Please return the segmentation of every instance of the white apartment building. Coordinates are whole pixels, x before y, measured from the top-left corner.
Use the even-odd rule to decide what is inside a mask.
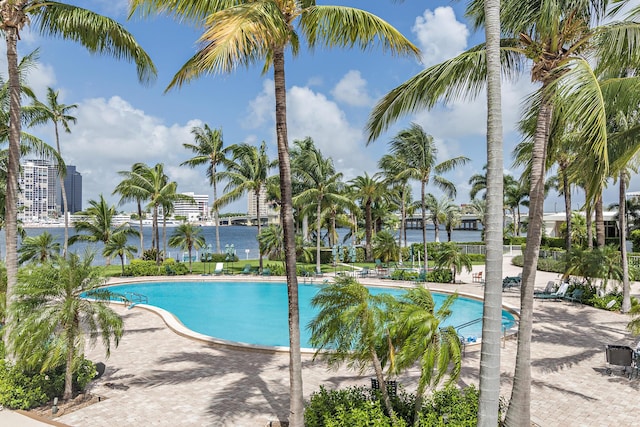
[[[48,218],[50,209],[49,196],[50,174],[48,165],[39,164],[37,161],[26,160],[21,166],[21,171],[19,180],[20,192],[18,198],[18,219],[27,222],[35,222]]]
[[[186,217],[188,221],[196,221],[202,219],[207,219],[209,216],[209,200],[208,195],[198,195],[192,192],[185,192],[181,194],[192,197],[195,201],[195,204],[185,201],[176,201],[174,204],[174,216],[182,216]]]
[[[259,197],[259,202],[260,216],[264,221],[268,221],[270,223],[278,223],[278,219],[279,215],[267,198],[267,190],[263,187],[260,192]],[[258,198],[252,190],[248,194],[248,216],[250,219],[257,218]]]

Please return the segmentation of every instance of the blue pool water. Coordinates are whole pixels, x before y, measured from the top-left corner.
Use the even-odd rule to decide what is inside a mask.
[[[251,344],[289,347],[287,290],[286,283],[264,282],[155,282],[151,283],[111,286],[110,290],[119,294],[133,292],[144,295],[148,298],[148,304],[165,309],[173,314],[188,328],[199,333],[221,339]],[[311,300],[321,287],[314,285],[299,285],[299,297],[301,336],[301,347],[309,348],[310,333],[306,326],[317,313],[310,305]],[[445,325],[458,326],[482,318],[483,305],[481,301],[462,297],[458,297],[453,306],[453,313]],[[482,325],[480,321],[458,331],[462,336],[473,339],[481,335]],[[371,294],[386,293],[397,296],[403,294],[405,290],[400,289],[369,287]],[[503,326],[510,328],[515,322],[514,317],[508,312],[503,310]],[[433,293],[437,307],[448,295]]]

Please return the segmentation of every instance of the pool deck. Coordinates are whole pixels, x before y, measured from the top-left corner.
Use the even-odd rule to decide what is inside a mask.
[[[124,316],[126,332],[118,347],[107,360],[99,346],[87,352],[87,358],[106,363],[106,373],[89,387],[91,392],[104,398],[101,402],[57,418],[56,422],[72,426],[255,426],[267,426],[271,421],[287,420],[289,395],[288,354],[230,349],[183,337],[171,330],[159,316],[140,307],[129,309],[119,306],[115,309]],[[617,371],[611,376],[605,374],[604,344],[636,345],[638,338],[634,338],[624,328],[630,317],[573,303],[535,300],[532,352],[532,421],[539,426],[626,426],[636,424],[640,379],[629,380]],[[328,388],[370,384],[371,371],[362,376],[345,368],[328,371],[324,363],[312,360],[311,355],[303,354],[303,378],[305,399],[322,385]],[[501,395],[509,400],[516,353],[516,339],[505,340],[501,361],[502,376]],[[467,346],[459,385],[478,384],[480,346]],[[454,290],[480,296],[483,291],[482,284],[472,283],[470,272],[457,277],[464,284],[434,285],[432,289]],[[0,411],[0,425],[31,427],[47,425],[10,411]],[[399,383],[410,391],[415,390],[418,371],[414,369],[398,378]],[[519,291],[515,288],[503,293],[504,304],[519,307]],[[542,289],[548,280],[558,280],[558,274],[537,272],[536,287]],[[510,258],[505,257],[503,275],[517,275],[520,269],[510,264]],[[640,284],[632,283],[632,294],[640,298]],[[389,284],[393,282],[371,279],[372,282]],[[485,266],[475,266],[474,272],[483,270]]]

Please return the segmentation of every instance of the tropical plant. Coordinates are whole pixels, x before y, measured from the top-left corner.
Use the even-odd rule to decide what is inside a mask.
[[[341,180],[344,174],[336,172],[332,159],[323,157],[321,151],[313,146],[305,151],[304,157],[299,157],[297,162],[292,162],[292,172],[304,185],[305,189],[292,198],[294,205],[316,206],[316,271],[321,271],[320,262],[322,213],[323,203],[330,205],[339,203],[343,205],[353,205],[350,199],[344,195],[344,186]]]
[[[191,132],[196,144],[183,143],[183,147],[193,152],[195,156],[188,160],[181,163],[181,166],[186,165],[192,168],[201,165],[207,165],[206,173],[213,188],[213,208],[216,244],[216,251],[221,254],[221,249],[219,233],[219,210],[214,202],[218,199],[217,192],[217,184],[219,180],[217,169],[218,166],[224,163],[226,159],[223,147],[224,144],[221,129],[212,130],[207,123],[202,127],[192,127]]]
[[[52,121],[54,128],[56,145],[58,156],[62,158],[59,134],[60,126],[67,133],[71,133],[69,123],[76,124],[76,118],[68,113],[77,108],[77,104],[66,105],[58,102],[59,92],[47,87],[46,104],[39,101],[34,102],[34,106],[36,110],[36,114],[30,125],[44,124]],[[64,219],[64,238],[62,252],[62,256],[65,257],[68,249],[69,231],[68,210],[67,196],[64,182],[64,178],[66,174],[66,166],[58,164],[58,174],[62,198],[62,212]]]
[[[421,188],[422,229],[425,266],[428,260],[426,231],[427,213],[426,187],[432,179],[435,185],[446,193],[449,197],[454,198],[456,193],[455,185],[441,175],[456,168],[457,166],[464,165],[469,159],[463,156],[454,157],[437,164],[437,149],[433,137],[425,132],[419,124],[412,123],[409,128],[401,130],[390,142],[390,151],[398,163],[394,168],[399,173],[395,176],[399,179],[406,178],[419,181]]]
[[[453,269],[452,280],[455,282],[456,275],[461,272],[464,267],[470,273],[472,269],[472,261],[468,254],[462,252],[459,246],[453,242],[447,242],[439,245],[434,255],[435,264],[437,268],[442,268]]]
[[[20,254],[19,261],[20,264],[30,261],[34,261],[37,263],[45,263],[51,260],[55,256],[60,254],[60,243],[56,242],[56,238],[48,232],[46,231],[37,236],[27,237],[23,239],[22,244],[18,252]]]
[[[178,247],[184,250],[188,251],[189,261],[189,272],[192,273],[192,250],[198,250],[206,245],[205,239],[201,234],[201,228],[189,223],[183,223],[176,228],[169,239],[169,245],[173,247]]]
[[[224,206],[233,201],[237,200],[247,192],[256,202],[256,208],[258,235],[260,234],[262,225],[260,200],[266,189],[266,184],[268,177],[269,171],[276,165],[276,161],[270,161],[266,152],[266,143],[263,141],[259,148],[248,144],[236,144],[228,147],[231,157],[224,162],[226,170],[219,173],[220,179],[228,181],[224,189],[224,195],[214,202],[214,208]],[[259,268],[262,272],[263,264],[263,260],[262,253],[260,253],[259,260]]]
[[[282,223],[285,240],[285,260],[288,288],[291,361],[291,379],[290,422],[293,427],[303,426],[303,407],[301,365],[299,349],[299,322],[295,250],[295,235],[292,198],[291,173],[288,149],[288,134],[286,112],[285,51],[288,47],[295,57],[299,51],[301,38],[306,39],[310,48],[318,46],[335,47],[358,47],[365,51],[377,42],[385,49],[396,53],[417,55],[418,50],[394,28],[376,16],[355,8],[339,6],[316,5],[315,0],[276,2],[271,0],[227,2],[194,2],[190,0],[131,0],[131,12],[140,11],[143,15],[157,12],[175,15],[182,19],[205,24],[205,33],[200,37],[201,47],[172,80],[170,87],[182,84],[209,73],[229,73],[241,66],[247,66],[264,59],[263,73],[273,68],[275,100],[275,125],[277,140],[280,177]]]
[[[455,205],[452,205],[446,210],[445,215],[444,223],[447,236],[447,241],[450,242],[452,241],[452,236],[453,230],[457,227],[462,223],[461,210],[459,206]]]
[[[425,198],[426,207],[428,208],[427,218],[432,221],[434,228],[434,240],[436,243],[440,243],[439,235],[440,225],[446,221],[449,211],[455,210],[457,207],[449,197],[444,196],[438,199],[432,194],[428,193]]]
[[[317,349],[314,358],[320,356],[328,362],[329,366],[338,366],[345,361],[350,368],[357,368],[362,371],[372,363],[379,385],[385,384],[383,370],[378,351],[381,340],[385,341],[384,329],[389,319],[388,306],[391,302],[384,295],[372,295],[367,288],[358,283],[353,277],[335,277],[335,282],[322,288],[311,300],[311,306],[318,309],[318,313],[311,321],[308,326],[311,332],[310,344]],[[391,418],[395,421],[395,416],[386,387],[380,387],[386,409]]]
[[[399,298],[399,306],[391,327],[394,344],[397,348],[394,369],[398,373],[412,366],[418,361],[420,368],[420,373],[414,406],[413,426],[420,426],[418,415],[421,411],[424,394],[427,388],[435,389],[444,377],[449,374],[446,384],[451,385],[458,379],[460,372],[462,355],[460,339],[457,332],[453,326],[441,327],[441,323],[451,315],[451,306],[457,297],[457,294],[450,295],[437,310],[431,293],[426,287],[417,287],[408,291]]]
[[[353,179],[349,182],[356,196],[364,206],[365,216],[365,259],[369,261],[373,260],[372,255],[372,240],[373,230],[372,209],[373,203],[382,197],[385,193],[386,189],[376,175],[370,177],[366,171],[364,174]]]
[[[155,76],[156,71],[149,57],[137,43],[132,35],[114,20],[73,5],[57,2],[34,0],[8,0],[0,2],[0,30],[5,35],[10,99],[9,108],[10,123],[8,131],[9,147],[7,169],[6,210],[5,214],[6,234],[6,258],[8,279],[7,296],[8,306],[13,300],[13,290],[17,283],[18,264],[17,253],[17,209],[18,203],[21,124],[21,109],[20,78],[18,64],[18,42],[20,38],[20,31],[26,26],[43,35],[57,37],[78,42],[93,53],[107,53],[119,59],[135,62],[139,81],[148,82]],[[14,324],[9,317],[6,328],[11,329]]]
[[[379,259],[386,263],[393,260],[397,260],[399,250],[397,242],[393,233],[388,230],[383,230],[375,234],[376,235],[373,240],[373,255],[375,259]]]
[[[59,256],[55,261],[30,270],[29,274],[21,275],[16,290],[16,299],[10,309],[18,321],[12,331],[12,342],[14,353],[28,366],[40,365],[45,370],[62,365],[66,367],[65,376],[64,400],[72,399],[73,365],[83,354],[82,346],[86,333],[93,344],[99,336],[109,357],[112,342],[117,346],[124,330],[122,318],[109,306],[111,291],[99,288],[107,282],[99,268],[92,266],[93,256],[87,253],[82,259],[76,254],[70,253],[67,260]]]
[[[105,244],[103,251],[103,255],[108,258],[112,257],[116,255],[120,258],[122,270],[122,276],[126,275],[125,274],[124,260],[125,256],[131,259],[137,251],[136,247],[128,243],[128,239],[129,233],[121,231],[113,234]]]
[[[138,232],[130,228],[129,224],[122,224],[116,227],[113,221],[117,212],[115,206],[109,206],[101,193],[99,201],[89,200],[90,207],[78,213],[82,219],[75,221],[74,226],[77,234],[70,237],[69,242],[72,246],[77,241],[96,243],[101,242],[105,245],[109,242],[113,235],[119,233],[123,233],[127,235],[137,235]],[[107,257],[107,265],[111,262]]]

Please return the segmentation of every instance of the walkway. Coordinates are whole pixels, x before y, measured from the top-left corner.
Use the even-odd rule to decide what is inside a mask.
[[[88,357],[95,361],[105,361],[107,368],[105,375],[93,384],[91,392],[104,397],[102,402],[69,414],[64,414],[56,420],[71,426],[111,426],[116,425],[147,426],[267,426],[268,422],[288,417],[288,354],[260,353],[217,348],[179,336],[169,330],[158,316],[138,307],[130,310],[118,308],[125,320],[126,332],[118,348],[105,360],[101,349],[89,351]],[[625,329],[627,316],[566,302],[536,301],[532,353],[532,407],[533,421],[540,426],[623,426],[635,424],[640,380],[629,380],[619,375],[605,376],[604,344],[632,345],[635,341]],[[329,388],[369,384],[370,373],[361,377],[343,368],[337,371],[327,371],[324,363],[312,361],[310,355],[303,355],[303,375],[305,399],[322,385]],[[516,339],[506,341],[502,354],[502,396],[509,399],[516,349]],[[478,345],[467,348],[460,384],[478,384],[480,349]],[[482,286],[471,283],[471,274],[457,277],[468,284],[437,286],[482,295]],[[414,370],[398,379],[401,384],[413,392],[418,372]],[[516,289],[504,293],[504,303],[519,307],[519,294]],[[542,288],[547,281],[556,279],[558,275],[538,272],[537,287]],[[504,275],[515,275],[520,271],[505,260]],[[640,296],[640,288],[634,283],[633,295]],[[0,411],[0,424],[6,425],[4,415]]]

